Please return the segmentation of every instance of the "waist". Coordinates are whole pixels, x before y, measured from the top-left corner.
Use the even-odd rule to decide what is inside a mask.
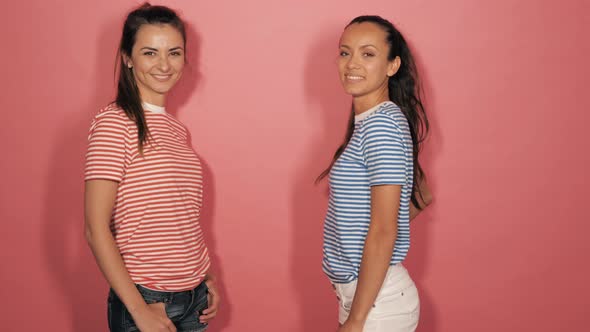
[[[383,293],[387,293],[405,289],[410,286],[414,285],[414,283],[405,267],[400,262],[394,265],[391,265],[388,269],[380,290],[379,295],[383,295]],[[357,287],[358,278],[347,283],[336,283],[332,282],[333,288],[340,297],[353,297]]]
[[[205,291],[206,287],[205,281],[204,280],[195,287],[191,289],[180,291],[162,291],[150,289],[145,286],[138,284],[136,286],[138,290],[144,299],[154,302],[173,303],[175,299],[177,300],[180,298],[189,297],[193,297],[197,293]]]

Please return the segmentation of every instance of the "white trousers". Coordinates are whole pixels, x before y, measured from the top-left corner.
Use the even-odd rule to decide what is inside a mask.
[[[370,311],[362,332],[413,332],[417,328],[419,317],[419,298],[417,289],[413,281],[410,277],[406,269],[400,263],[389,267],[387,274],[373,307]],[[344,284],[333,284],[339,301],[339,319],[340,325],[344,323],[348,317],[356,289],[357,284],[357,280]]]

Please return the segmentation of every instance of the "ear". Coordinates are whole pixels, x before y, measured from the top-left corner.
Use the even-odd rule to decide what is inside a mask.
[[[131,58],[128,55],[124,54],[122,54],[123,63],[130,69],[134,66],[133,65]]]
[[[389,62],[388,66],[387,75],[389,77],[391,77],[396,74],[399,69],[401,65],[401,58],[398,56],[396,56],[393,60]]]

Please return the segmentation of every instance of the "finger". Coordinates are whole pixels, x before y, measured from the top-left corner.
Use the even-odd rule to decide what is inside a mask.
[[[216,316],[218,310],[219,300],[219,296],[211,296],[211,300],[208,306],[209,307],[202,311],[202,315],[199,317],[201,322],[206,323],[204,322],[208,322],[211,319]]]
[[[205,315],[206,315],[217,312],[218,310],[218,308],[216,307],[210,307],[202,311],[202,314]]]
[[[207,296],[207,308],[203,310],[204,313],[208,313],[209,310],[210,312],[209,308],[211,308],[215,305],[212,300],[213,297],[209,294]]]
[[[168,319],[166,311],[165,303],[161,302],[157,302],[157,303],[150,304],[148,305],[156,309],[156,313],[158,313],[162,315]]]
[[[177,331],[175,326],[170,319],[169,321],[168,319],[167,326],[169,331],[171,332],[175,332]]]
[[[211,314],[206,314],[199,316],[199,319],[201,323],[207,323],[216,316],[217,312],[216,310],[215,312],[209,313]]]
[[[208,306],[207,308],[203,310],[203,314],[208,314],[212,312],[217,311],[219,304],[219,296],[211,296],[210,300],[209,298]]]
[[[216,311],[219,306],[219,301],[215,301],[215,297],[214,296],[212,301],[209,301],[209,304],[205,310],[203,310],[203,313],[206,314],[210,313],[212,311]]]

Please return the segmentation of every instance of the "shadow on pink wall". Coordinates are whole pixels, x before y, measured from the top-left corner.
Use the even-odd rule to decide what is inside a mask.
[[[101,332],[107,330],[107,307],[106,302],[108,287],[84,238],[84,222],[83,199],[84,185],[83,178],[88,129],[94,114],[112,100],[114,95],[113,68],[119,33],[120,22],[112,20],[103,25],[97,41],[99,53],[95,65],[94,82],[80,82],[80,84],[96,84],[94,96],[84,105],[70,105],[66,99],[63,104],[55,107],[74,108],[74,112],[69,112],[72,116],[62,119],[60,134],[53,149],[49,164],[48,178],[45,196],[42,231],[45,262],[55,285],[63,296],[70,311],[72,331]]]

